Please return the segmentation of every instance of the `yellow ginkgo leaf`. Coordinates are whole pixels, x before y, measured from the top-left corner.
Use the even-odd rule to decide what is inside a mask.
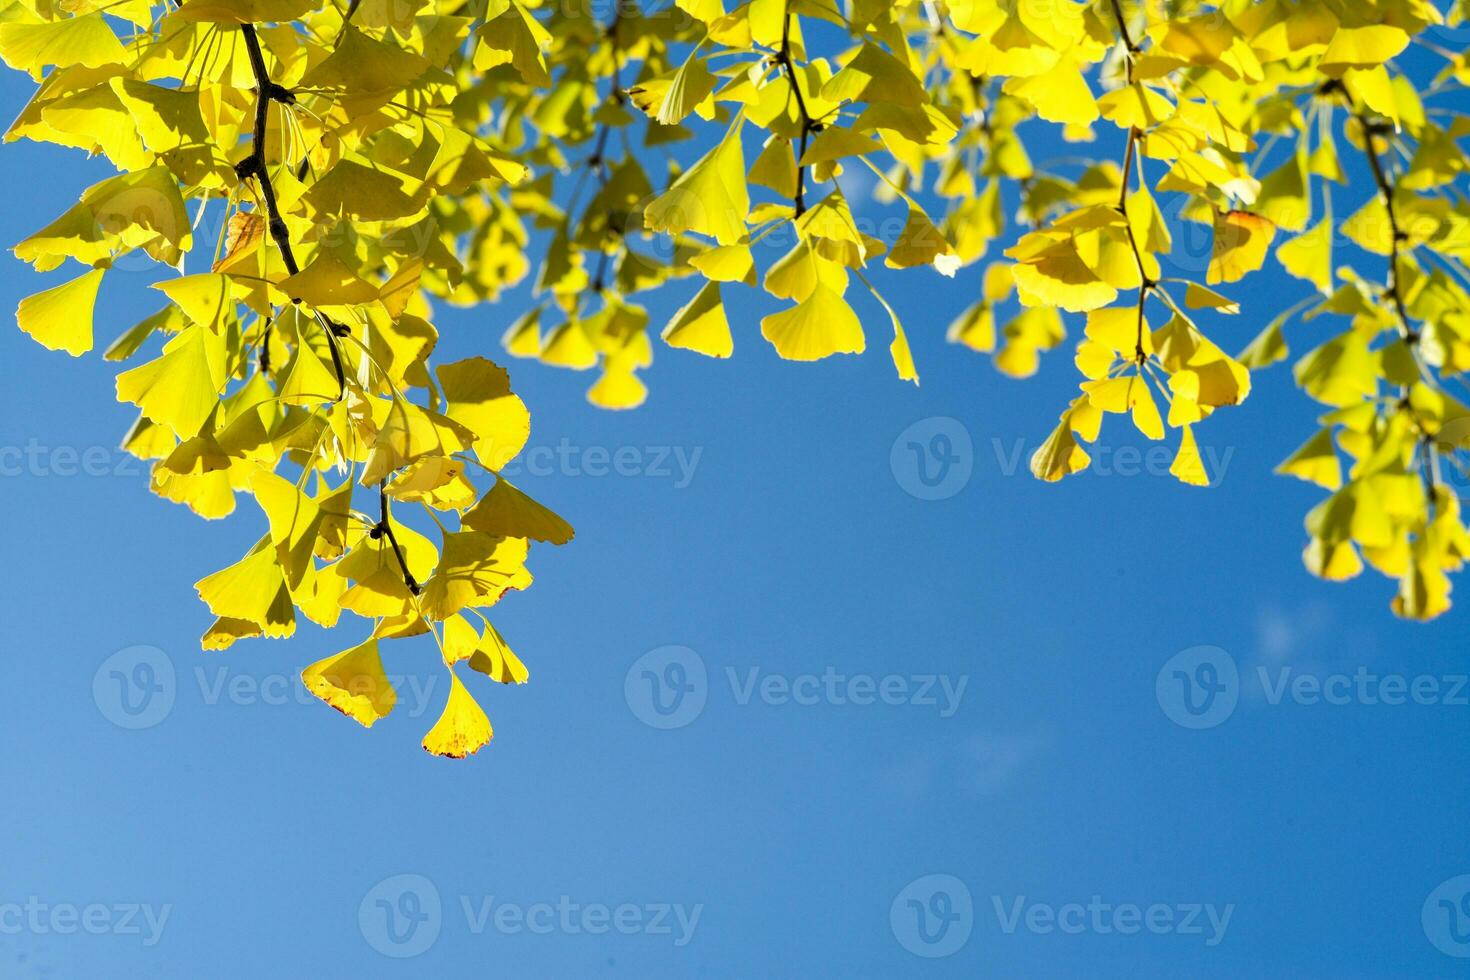
[[[413,611],[413,597],[403,571],[405,565],[416,584],[430,575],[439,559],[437,548],[425,536],[404,525],[390,515],[388,524],[393,532],[392,539],[386,534],[359,534],[350,551],[333,568],[337,575],[354,583],[342,596],[342,606],[368,616],[398,616]]]
[[[395,396],[391,401],[384,423],[380,427],[360,479],[362,485],[369,486],[377,484],[392,472],[424,456],[433,454],[447,456],[467,450],[474,441],[473,433],[449,418]]]
[[[1259,370],[1286,359],[1289,355],[1289,348],[1285,338],[1280,317],[1266,327],[1236,359],[1249,370]]]
[[[1170,468],[1170,473],[1186,484],[1197,486],[1210,486],[1210,480],[1203,463],[1191,425],[1183,425],[1180,447]]]
[[[1059,307],[1070,312],[1084,312],[1108,305],[1116,299],[1118,291],[1116,286],[1101,279],[1081,257],[1072,243],[1062,242],[1047,250],[1034,261],[1021,261],[1013,268],[1013,275],[1023,302],[1029,306]]]
[[[247,621],[260,627],[268,637],[279,638],[291,635],[295,629],[295,619],[292,601],[274,549],[263,542],[240,562],[200,580],[195,587],[201,599],[215,616]]]
[[[842,265],[824,258],[815,251],[812,243],[802,240],[786,255],[768,269],[763,285],[766,291],[774,297],[800,302],[807,299],[819,283],[843,294],[848,286],[848,272]]]
[[[1409,34],[1401,28],[1385,24],[1375,24],[1361,27],[1339,27],[1318,63],[1318,69],[1331,77],[1338,77],[1351,68],[1372,68],[1382,65],[1403,52],[1410,42]]]
[[[251,489],[269,521],[271,541],[276,550],[276,557],[284,572],[288,587],[294,590],[300,585],[312,561],[322,517],[317,503],[288,481],[261,468],[251,478]]]
[[[697,52],[690,55],[673,76],[652,114],[659,124],[669,126],[675,125],[681,122],[711,95],[719,81],[709,70],[704,60],[698,57]],[[632,96],[635,90],[630,89],[628,94]]]
[[[322,251],[305,268],[283,280],[279,285],[281,290],[294,301],[299,301],[313,307],[336,305],[347,306],[371,302],[378,298],[378,288],[362,279],[343,261],[330,252]]]
[[[218,329],[225,317],[234,311],[234,302],[231,295],[229,277],[215,273],[202,273],[193,275],[167,279],[153,285],[181,308],[189,322],[206,325]]]
[[[165,165],[110,177],[85,190],[78,203],[49,225],[14,246],[16,256],[35,265],[41,272],[54,268],[67,256],[87,265],[103,264],[127,249],[142,248],[151,257],[174,267],[192,245],[191,223],[175,177]]]
[[[661,333],[661,337],[669,346],[690,350],[716,358],[728,358],[733,352],[733,338],[725,313],[719,285],[713,281],[705,284],[689,304],[679,311]]]
[[[1025,309],[1002,328],[1003,345],[994,356],[994,363],[997,369],[1011,378],[1024,378],[1032,376],[1039,370],[1041,352],[1053,349],[1065,338],[1065,331],[1061,316],[1055,308],[1038,306]]]
[[[1106,93],[1097,99],[1097,107],[1102,115],[1123,130],[1147,130],[1173,116],[1174,107],[1167,98],[1152,88],[1141,83],[1135,83]]]
[[[988,353],[995,349],[996,337],[994,310],[988,301],[982,300],[970,307],[951,323],[947,331],[947,340],[951,343],[962,344],[977,352]]]
[[[867,241],[859,228],[844,195],[839,188],[808,209],[796,222],[796,228],[802,238],[811,242],[814,250],[824,258],[850,268],[861,268],[868,257]]]
[[[588,370],[596,366],[598,358],[597,348],[593,345],[581,323],[575,319],[556,328],[546,339],[540,353],[541,360],[545,364],[579,370]]]
[[[182,19],[232,24],[248,24],[262,22],[287,22],[299,19],[316,4],[312,0],[191,0],[179,8],[179,15]]]
[[[825,129],[813,139],[798,164],[803,167],[840,160],[881,150],[883,145],[867,136],[841,126],[833,126]]]
[[[1328,542],[1319,538],[1313,538],[1304,551],[1303,556],[1304,564],[1312,574],[1329,581],[1344,581],[1355,577],[1363,571],[1363,563],[1356,547],[1350,542]]]
[[[769,188],[783,198],[794,198],[798,185],[798,171],[791,143],[785,139],[773,137],[765,145],[749,172],[749,182]]]
[[[422,605],[425,614],[435,620],[442,620],[468,607],[483,608],[495,604],[507,591],[529,587],[533,578],[525,565],[528,548],[526,539],[500,537],[473,530],[445,533],[441,558],[438,566],[423,588]]]
[[[1275,226],[1269,219],[1245,211],[1215,212],[1213,252],[1207,273],[1207,282],[1211,284],[1235,282],[1262,267],[1275,233]]]
[[[477,69],[483,70],[499,64],[512,64],[528,84],[539,86],[549,85],[551,80],[542,49],[551,42],[551,35],[531,13],[514,0],[492,6],[492,11],[498,7],[505,11],[497,17],[492,17],[477,31],[481,43],[475,54],[474,64]]]
[[[160,465],[154,467],[150,476],[150,490],[162,498],[185,505],[197,515],[207,520],[217,520],[228,516],[234,512],[236,504],[228,470],[219,470],[197,475],[177,474]]]
[[[1330,429],[1322,429],[1275,469],[1275,473],[1289,475],[1318,485],[1330,491],[1338,491],[1342,485],[1342,468]]]
[[[16,315],[19,327],[48,350],[62,350],[76,357],[92,349],[95,300],[105,270],[88,271],[77,278],[21,300]]]
[[[208,652],[216,652],[228,649],[236,642],[241,639],[258,637],[262,635],[261,627],[247,621],[227,618],[217,618],[201,637],[201,650]]]
[[[481,639],[469,663],[469,667],[502,684],[525,684],[529,678],[529,672],[495,627],[487,621]]]
[[[1071,474],[1085,470],[1090,464],[1091,458],[1078,442],[1076,436],[1078,430],[1076,421],[1079,411],[1087,412],[1087,400],[1084,396],[1062,414],[1060,422],[1045,442],[1032,456],[1029,469],[1036,478],[1048,482],[1056,482]]]
[[[137,405],[149,420],[169,426],[180,439],[194,436],[216,406],[225,381],[225,339],[207,327],[195,324],[187,328],[168,343],[159,358],[118,375],[116,381],[117,400]]]
[[[493,732],[489,719],[451,669],[451,690],[444,710],[439,719],[423,739],[423,748],[434,755],[459,759],[476,753],[491,741]]]
[[[919,378],[906,334],[896,311],[867,278],[859,275],[864,284],[889,315],[894,329],[894,338],[889,347],[891,357],[901,380],[910,381],[918,386]]]
[[[499,537],[524,538],[561,545],[573,539],[574,531],[570,524],[501,477],[480,502],[463,515],[462,522],[464,527]]]
[[[610,359],[604,363],[603,372],[587,393],[588,402],[606,410],[627,410],[640,407],[647,398],[647,387],[637,375],[632,365],[621,361]]]
[[[115,75],[109,82],[120,102],[128,109],[138,134],[151,152],[162,153],[188,146],[202,147],[209,142],[209,133],[202,118],[198,93],[171,89]]]
[[[1234,315],[1240,313],[1240,306],[1238,302],[1207,287],[1191,281],[1186,288],[1185,305],[1191,309],[1210,309],[1226,315]]]
[[[0,58],[12,68],[28,72],[38,80],[47,66],[77,64],[93,68],[111,64],[122,64],[128,60],[127,53],[99,10],[77,16],[61,16],[54,20],[40,21],[11,20],[0,25]]]
[[[342,159],[304,191],[303,198],[313,210],[325,218],[354,218],[362,220],[391,220],[410,216],[422,206],[422,198],[426,191],[420,182],[400,172],[373,161],[358,159]],[[380,101],[381,97],[375,96],[372,101]],[[328,276],[324,284],[332,281]]]
[[[859,319],[843,297],[825,284],[818,283],[807,298],[795,307],[762,319],[762,335],[773,344],[780,356],[788,360],[815,361],[838,353],[862,353],[865,348],[865,337]]]
[[[1028,77],[1015,77],[1007,80],[1003,88],[1008,93],[1019,96],[1032,104],[1042,119],[1067,125],[1086,126],[1096,121],[1100,114],[1097,100],[1090,89],[1081,69],[1069,58],[1061,58],[1050,70]]]
[[[746,245],[718,247],[690,258],[690,265],[702,272],[711,282],[742,282],[748,285],[754,285],[756,280],[754,261],[750,247]]]
[[[542,309],[537,307],[520,316],[507,330],[502,340],[503,346],[512,356],[526,358],[538,358],[541,354],[541,343],[539,326]]]
[[[1378,389],[1378,360],[1369,348],[1367,340],[1360,332],[1351,330],[1326,342],[1306,355],[1293,368],[1296,381],[1309,395],[1326,404],[1338,407],[1346,406],[1375,395]]]
[[[475,357],[441,366],[437,372],[446,401],[445,414],[475,435],[474,450],[477,457],[493,471],[502,468],[521,452],[530,437],[530,415],[523,401],[511,391],[509,375],[505,369],[484,357]]]
[[[1146,381],[1142,375],[1127,376],[1086,382],[1081,386],[1087,393],[1091,404],[1102,411],[1116,414],[1131,413],[1134,424],[1148,438],[1158,440],[1164,437],[1163,422]]]
[[[1415,544],[1415,555],[1411,566],[1400,580],[1399,593],[1392,601],[1391,606],[1395,614],[1404,618],[1420,621],[1428,621],[1439,617],[1451,608],[1450,596],[1451,584],[1444,568],[1429,555],[1422,539]]]
[[[469,659],[473,656],[480,641],[480,635],[466,617],[460,614],[456,614],[447,618],[443,624],[441,644],[446,665],[451,667],[455,664]]]
[[[662,195],[649,204],[644,214],[648,230],[676,235],[691,231],[709,236],[723,246],[738,245],[747,233],[745,218],[751,209],[740,136],[744,118],[737,116],[726,135],[716,147],[686,172]]]
[[[329,567],[321,570],[309,569],[299,588],[292,593],[292,598],[301,612],[313,622],[326,629],[332,629],[337,625],[344,610],[341,601],[348,587],[348,582],[336,573],[334,568]]]
[[[1275,251],[1276,258],[1288,272],[1317,286],[1324,295],[1330,294],[1333,288],[1332,244],[1334,225],[1330,212],[1323,221],[1308,231],[1281,244]]]
[[[396,703],[396,693],[383,668],[376,638],[317,662],[304,669],[301,676],[308,690],[327,704],[368,728],[389,714]]]
[[[924,87],[908,66],[875,44],[866,42],[854,58],[822,86],[821,97],[828,102],[837,103],[844,101],[886,103],[902,106],[920,106],[929,100]]]
[[[910,203],[907,221],[884,264],[890,268],[899,269],[931,264],[946,276],[953,277],[961,265],[952,245],[924,211],[915,204]]]
[[[296,345],[288,362],[283,369],[278,395],[283,404],[308,406],[321,404],[335,400],[341,392],[341,386],[328,362],[330,355],[324,351],[319,354],[312,342],[302,338]]]
[[[456,509],[472,505],[476,499],[478,491],[463,475],[465,467],[464,462],[439,456],[428,456],[407,466],[387,487],[387,494],[397,500],[420,502],[439,510]]]

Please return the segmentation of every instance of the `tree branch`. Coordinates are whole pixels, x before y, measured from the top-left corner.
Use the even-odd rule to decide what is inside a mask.
[[[289,275],[296,275],[300,270],[292,248],[288,227],[281,213],[266,162],[266,144],[270,102],[275,101],[287,106],[295,104],[295,97],[290,91],[271,80],[254,25],[245,23],[240,27],[256,82],[257,95],[253,124],[251,154],[235,166],[236,174],[243,180],[254,177],[259,187],[266,214],[268,232],[281,253],[283,262]],[[312,311],[325,332],[339,389],[338,401],[346,394],[345,374],[337,341],[337,332],[344,329],[318,311]]]
[[[1374,126],[1361,109],[1354,109],[1354,115],[1363,131],[1364,151],[1370,165],[1378,191],[1384,202],[1390,226],[1391,237],[1390,264],[1387,288],[1396,309],[1404,339],[1412,345],[1416,345],[1420,338],[1419,332],[1413,328],[1402,294],[1399,272],[1401,245],[1408,238],[1400,227],[1394,195],[1394,190],[1380,159],[1374,140],[1376,136]]]
[[[1127,26],[1126,19],[1119,0],[1111,0],[1111,4],[1119,29],[1121,37],[1129,56],[1131,76],[1131,62],[1133,56],[1139,53],[1139,49],[1133,40]],[[1133,81],[1130,76],[1129,82]]]
[[[422,589],[409,569],[402,550],[391,527],[389,501],[386,492],[386,479],[380,482],[380,521],[372,532],[375,537],[381,536],[387,539],[398,563],[406,585],[412,595],[417,596],[421,594]]]
[[[1385,287],[1397,316],[1400,335],[1408,346],[1420,375],[1434,384],[1434,376],[1424,361],[1420,345],[1422,334],[1413,324],[1404,299],[1399,271],[1403,244],[1409,238],[1400,225],[1394,187],[1380,157],[1375,141],[1384,124],[1375,124],[1369,117],[1365,108],[1355,104],[1347,88],[1339,81],[1333,80],[1320,87],[1319,93],[1323,95],[1339,94],[1361,129],[1363,148],[1379,195],[1383,201],[1389,222],[1390,240],[1389,267]],[[1436,489],[1440,483],[1440,470],[1437,447],[1411,403],[1408,387],[1401,388],[1401,405],[1420,432],[1424,459],[1422,474],[1428,494],[1429,512],[1432,518],[1436,509]]]
[[[783,23],[782,45],[776,60],[784,69],[799,111],[801,122],[801,130],[797,160],[798,166],[798,182],[794,200],[795,216],[799,218],[806,212],[805,194],[806,184],[806,167],[799,162],[806,156],[809,137],[814,130],[814,123],[809,114],[799,82],[796,76],[791,52],[790,31],[793,15],[788,14]]]
[[[605,31],[605,36],[610,43],[613,66],[609,98],[615,105],[622,106],[627,98],[622,89],[621,76],[622,69],[619,42],[623,11],[620,5]],[[610,125],[605,122],[599,125],[593,153],[586,164],[597,171],[600,188],[606,190],[610,177],[610,169],[606,164],[607,149],[612,130]],[[600,249],[599,263],[592,285],[592,291],[600,296],[605,290],[610,256],[608,252]],[[621,237],[626,230],[623,226],[615,229]],[[569,211],[568,222],[572,218]],[[609,230],[613,223],[609,221]]]

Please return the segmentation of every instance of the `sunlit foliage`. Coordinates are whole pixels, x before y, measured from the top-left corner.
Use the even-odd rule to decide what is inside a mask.
[[[92,349],[99,289],[115,267],[157,262],[161,308],[106,347],[106,359],[138,362],[117,375],[117,398],[140,412],[124,448],[153,464],[152,491],[209,519],[230,516],[242,492],[258,505],[262,536],[249,553],[196,585],[213,616],[204,647],[293,634],[299,616],[332,628],[346,611],[365,620],[365,639],[302,674],[311,692],[368,727],[394,708],[379,641],[430,634],[453,678],[447,706],[423,745],[450,757],[474,753],[492,737],[464,670],[515,685],[529,674],[483,611],[530,582],[529,544],[570,541],[569,524],[499,475],[528,442],[531,417],[502,367],[484,357],[436,365],[434,306],[488,303],[524,283],[538,296],[503,336],[507,355],[594,374],[588,400],[610,410],[641,405],[657,327],[634,297],[666,288],[682,306],[659,333],[665,345],[724,359],[758,326],[732,331],[726,293],[759,290],[781,304],[757,328],[783,359],[807,361],[863,352],[877,330],[901,380],[920,381],[900,312],[879,294],[876,267],[927,277],[976,299],[948,333],[1011,377],[1028,377],[1074,332],[1079,391],[1030,465],[1047,482],[1084,470],[1104,424],[1174,446],[1173,474],[1186,484],[1209,484],[1196,431],[1252,393],[1253,374],[1294,358],[1294,383],[1327,409],[1282,470],[1331,494],[1307,517],[1307,568],[1332,580],[1373,568],[1397,581],[1395,612],[1427,620],[1449,609],[1450,578],[1470,551],[1452,475],[1470,444],[1470,411],[1452,392],[1470,365],[1470,207],[1465,198],[1467,55],[1434,39],[1467,13],[1421,0],[1194,3],[1117,0],[676,0],[540,3],[517,0],[183,0],[17,0],[0,16],[0,58],[40,85],[7,134],[100,154],[118,170],[14,250],[41,273],[69,266],[62,280],[22,302],[16,320],[40,344],[78,356]],[[1298,297],[1265,297],[1251,276],[1273,260],[1303,284]],[[867,187],[896,217],[884,234],[855,217],[852,188]],[[1027,139],[1055,127],[1077,154],[1056,164],[1032,160]],[[1437,78],[1409,79],[1397,63],[1416,42],[1443,63]],[[1243,320],[1258,337],[1235,355],[1225,346]],[[432,517],[432,535],[399,520],[408,508]]]

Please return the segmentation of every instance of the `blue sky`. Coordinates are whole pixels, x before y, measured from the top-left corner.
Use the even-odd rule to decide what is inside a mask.
[[[1381,577],[1328,586],[1301,568],[1302,518],[1320,492],[1271,474],[1319,415],[1280,368],[1259,377],[1249,402],[1200,426],[1201,449],[1220,463],[1214,488],[1191,489],[1130,454],[1136,435],[1110,424],[1095,471],[1054,487],[1034,482],[1024,465],[1076,388],[1069,343],[1023,384],[944,340],[944,329],[980,288],[975,269],[951,282],[925,270],[880,281],[907,324],[924,385],[894,379],[882,311],[868,303],[869,354],[805,366],[778,361],[757,330],[770,306],[748,293],[731,304],[737,356],[726,364],[659,347],[646,408],[614,416],[584,403],[590,378],[517,362],[512,376],[534,412],[533,449],[520,483],[577,525],[573,545],[533,551],[536,587],[503,603],[497,623],[531,668],[532,684],[482,697],[498,732],[492,745],[467,764],[431,759],[417,746],[446,695],[433,647],[417,640],[385,648],[387,670],[402,679],[398,710],[369,734],[299,691],[299,668],[358,640],[303,627],[294,639],[203,655],[196,640],[209,621],[190,584],[242,554],[264,525],[246,499],[232,520],[211,525],[147,493],[144,469],[115,450],[132,412],[113,401],[110,364],[46,352],[15,330],[1,332],[0,457],[10,658],[0,697],[11,805],[0,847],[0,975],[26,977],[215,976],[555,976],[1454,977],[1470,952],[1470,852],[1463,826],[1470,782],[1464,608],[1429,626],[1395,621]],[[18,142],[0,153],[8,194],[0,240],[12,243],[58,214],[103,168],[70,152]],[[1237,293],[1246,313],[1211,325],[1221,346],[1236,350],[1307,288],[1272,267]],[[441,360],[490,352],[526,300],[521,292],[497,307],[443,313]],[[141,274],[108,276],[97,320],[102,343],[158,305]],[[8,308],[44,282],[7,255],[0,284]],[[658,324],[689,297],[679,284],[649,303]],[[945,449],[927,462],[937,493],[920,481],[909,443]],[[12,73],[0,80],[0,101],[18,107],[30,86]],[[1298,355],[1328,335],[1322,320],[1290,334]],[[144,705],[132,682],[162,688]]]

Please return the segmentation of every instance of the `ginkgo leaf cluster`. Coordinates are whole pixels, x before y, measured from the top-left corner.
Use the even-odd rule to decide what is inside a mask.
[[[530,412],[496,359],[436,360],[438,310],[496,302],[521,286],[535,299],[504,317],[504,354],[590,375],[587,399],[608,410],[639,407],[657,347],[727,360],[749,342],[804,363],[885,347],[900,380],[919,384],[928,337],[912,336],[881,287],[902,274],[967,298],[946,336],[1013,378],[1031,377],[1069,343],[1078,386],[1030,466],[1046,482],[1085,470],[1105,425],[1171,445],[1180,482],[1209,485],[1198,442],[1218,410],[1242,410],[1261,372],[1290,360],[1292,381],[1323,409],[1281,471],[1329,494],[1306,518],[1306,567],[1326,579],[1350,578],[1370,566],[1398,582],[1394,611],[1419,620],[1442,614],[1470,545],[1453,487],[1470,441],[1464,374],[1470,363],[1470,259],[1465,52],[1446,48],[1436,28],[1465,16],[1423,0],[1140,3],[1135,0],[677,0],[673,6],[551,4],[527,0],[196,0],[58,4],[16,0],[0,24],[0,58],[39,85],[6,134],[99,155],[116,170],[14,248],[17,257],[55,278],[19,305],[17,325],[47,348],[85,355],[108,329],[118,399],[138,413],[123,445],[151,465],[151,491],[210,520],[231,516],[245,497],[261,532],[254,547],[196,585],[212,616],[204,647],[292,635],[301,618],[334,628],[346,612],[363,621],[349,648],[302,673],[311,692],[367,727],[391,713],[395,699],[381,660],[384,641],[428,635],[452,678],[447,706],[423,745],[437,754],[466,756],[492,737],[471,684],[523,684],[529,675],[485,611],[531,583],[532,548],[569,542],[571,526],[501,475],[530,439]],[[158,312],[132,326],[99,315],[118,264],[156,263]],[[1302,284],[1295,297],[1262,296],[1251,283],[1272,262]],[[1042,131],[1076,151],[1061,162],[1035,158]],[[1434,77],[1410,76],[1411,47],[1443,63]],[[645,303],[666,294],[677,312],[658,323]]]

